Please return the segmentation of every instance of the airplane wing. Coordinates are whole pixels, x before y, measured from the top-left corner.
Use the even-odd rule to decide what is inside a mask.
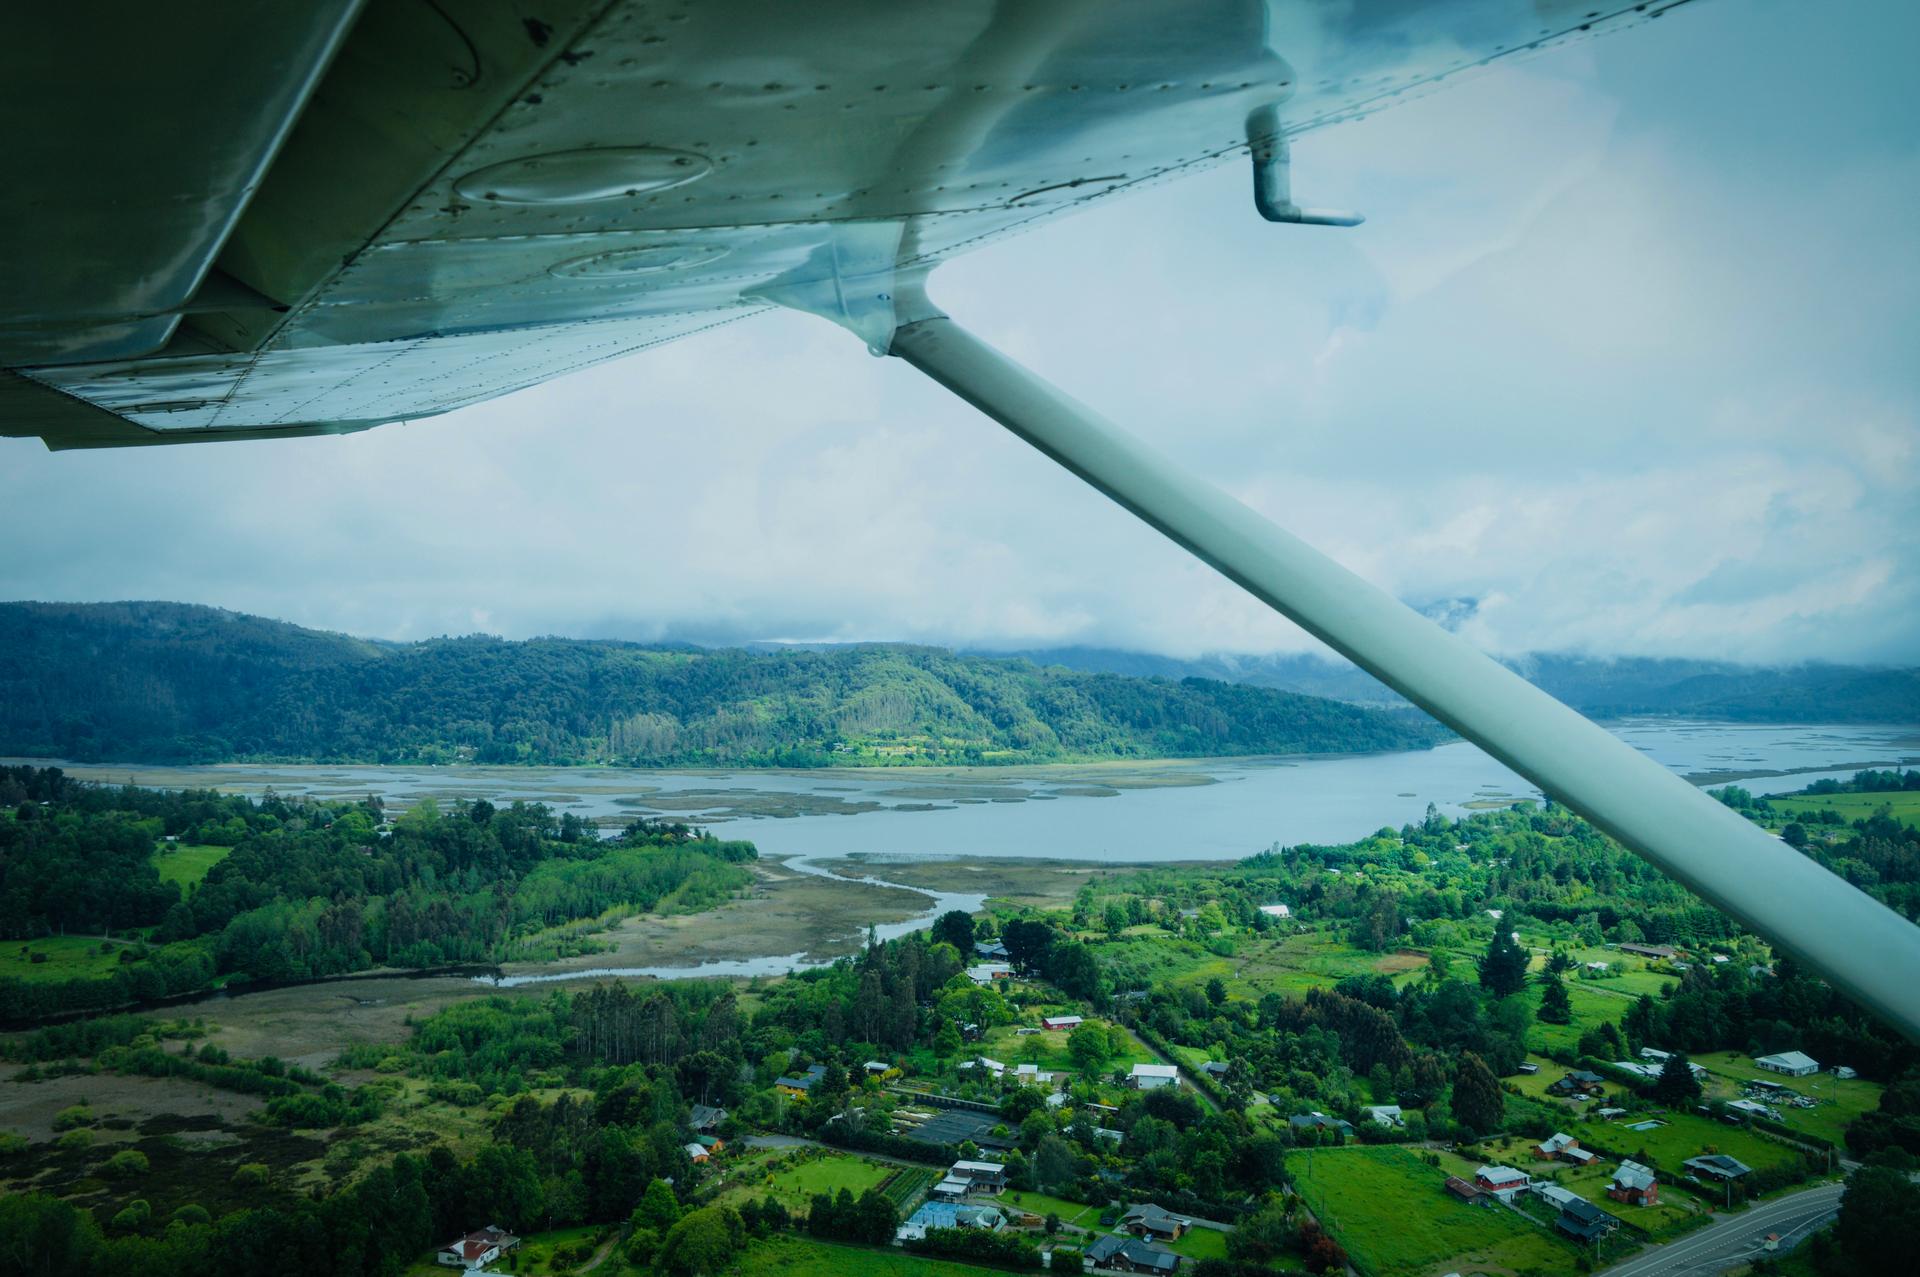
[[[202,0],[192,6],[43,6],[18,19],[0,59],[0,92],[18,149],[0,222],[8,249],[0,273],[0,431],[67,449],[337,433],[446,412],[751,315],[784,289],[834,283],[851,245],[902,266],[930,265],[1065,212],[1279,144],[1289,137],[1369,113],[1501,58],[1655,18],[1685,0],[942,0],[312,0],[299,4]]]

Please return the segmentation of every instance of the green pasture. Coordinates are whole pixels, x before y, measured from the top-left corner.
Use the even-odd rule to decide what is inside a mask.
[[[231,848],[211,845],[166,844],[153,852],[151,859],[162,881],[177,884],[184,895],[199,884],[213,866],[230,854]]]

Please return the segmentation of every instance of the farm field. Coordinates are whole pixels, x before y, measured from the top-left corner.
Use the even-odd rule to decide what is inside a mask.
[[[177,884],[184,894],[199,884],[213,866],[230,854],[231,848],[222,846],[179,844],[155,851],[151,859],[162,881]]]
[[[1605,1021],[1617,1021],[1624,1017],[1632,1003],[1633,997],[1623,991],[1611,991],[1609,986],[1621,983],[1617,981],[1593,982],[1568,979],[1566,983],[1573,1020],[1564,1026],[1534,1021],[1528,1031],[1528,1045],[1531,1050],[1543,1053],[1555,1050],[1574,1050],[1581,1034]],[[1535,983],[1523,995],[1537,1011],[1540,995],[1539,986]]]
[[[1444,1193],[1446,1169],[1429,1166],[1402,1147],[1380,1146],[1326,1150],[1288,1156],[1288,1168],[1310,1207],[1366,1277],[1423,1277],[1436,1271],[1521,1277],[1568,1271],[1573,1256],[1570,1248],[1508,1210],[1469,1207]]]
[[[1920,792],[1902,792],[1820,795],[1804,797],[1781,797],[1768,799],[1774,809],[1790,818],[1824,810],[1834,810],[1849,821],[1867,818],[1886,807],[1893,819],[1914,827],[1920,827]]]

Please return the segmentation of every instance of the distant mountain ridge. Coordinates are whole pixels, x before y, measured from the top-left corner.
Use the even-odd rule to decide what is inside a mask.
[[[1595,718],[1662,715],[1751,722],[1920,723],[1920,669],[1812,664],[1769,668],[1680,658],[1600,658],[1561,654],[1534,654],[1502,661],[1557,698]],[[1348,662],[1306,654],[1258,656],[1212,655],[1191,660],[1092,647],[1070,647],[992,653],[1070,669],[1162,678],[1198,677],[1292,691],[1378,707],[1406,706],[1398,694]]]
[[[1370,708],[1251,684],[1199,679],[1142,679],[920,647],[880,644],[813,650],[745,651],[552,638],[512,641],[481,636],[398,643],[365,640],[197,605],[134,602],[101,604],[0,603],[0,754],[143,762],[292,761],[777,766],[921,763],[995,763],[1221,755],[1361,752],[1428,747],[1448,734],[1417,711]]]

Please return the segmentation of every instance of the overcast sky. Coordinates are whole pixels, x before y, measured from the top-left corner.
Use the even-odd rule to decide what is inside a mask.
[[[957,318],[1410,603],[1475,600],[1462,631],[1487,648],[1792,660],[1920,660],[1920,235],[1919,7],[1902,0],[1715,0],[1612,39],[1553,53],[1295,146],[1296,196],[1368,214],[1360,230],[1272,227],[1256,217],[1240,165],[1097,208],[942,268],[932,292]],[[36,440],[0,440],[0,598],[189,600],[395,639],[470,632],[696,638],[894,639],[989,646],[1092,644],[1171,652],[1307,650],[1315,644],[929,383],[815,318],[772,314],[449,416],[339,439],[49,455]]]

